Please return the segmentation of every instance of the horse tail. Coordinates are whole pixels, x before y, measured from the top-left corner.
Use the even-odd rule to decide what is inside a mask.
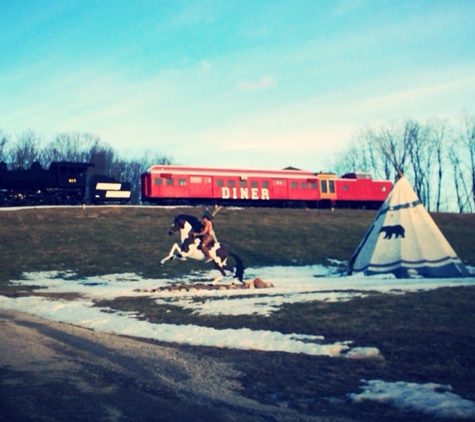
[[[244,269],[244,265],[243,262],[240,257],[233,253],[229,252],[229,255],[233,257],[236,263],[236,272],[235,276],[239,279],[239,281],[243,282]]]

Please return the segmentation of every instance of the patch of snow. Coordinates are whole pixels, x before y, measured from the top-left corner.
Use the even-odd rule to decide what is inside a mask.
[[[0,308],[25,312],[47,319],[76,325],[98,331],[152,339],[166,342],[192,345],[268,351],[276,351],[292,353],[302,353],[310,355],[320,355],[334,357],[345,357],[344,352],[351,350],[350,342],[338,342],[331,344],[321,344],[324,337],[298,334],[283,334],[278,332],[259,330],[254,331],[246,328],[238,329],[218,329],[193,325],[155,324],[137,319],[136,313],[122,312],[116,312],[110,309],[93,307],[93,302],[89,300],[76,300],[72,301],[52,300],[34,296],[15,298],[7,298],[0,295]]]
[[[415,411],[442,418],[463,419],[475,419],[475,403],[465,399],[449,391],[453,388],[449,386],[431,383],[423,384],[404,382],[386,382],[379,380],[364,381],[361,394],[350,394],[349,398],[355,402],[360,403],[366,400],[371,400],[391,405],[404,411]]]

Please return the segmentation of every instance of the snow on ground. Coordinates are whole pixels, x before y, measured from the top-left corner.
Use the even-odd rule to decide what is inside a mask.
[[[397,279],[389,276],[367,277],[359,275],[348,277],[340,277],[330,268],[319,266],[281,267],[251,268],[246,270],[246,280],[257,278],[273,283],[274,288],[262,289],[208,290],[150,293],[145,290],[157,289],[178,282],[190,283],[213,279],[214,270],[198,271],[180,279],[146,279],[134,274],[116,274],[77,279],[74,273],[62,272],[41,272],[24,274],[24,278],[11,282],[20,286],[35,286],[35,292],[64,293],[78,293],[82,298],[69,301],[48,299],[42,296],[30,296],[14,298],[0,297],[0,308],[21,311],[47,319],[68,323],[100,331],[153,339],[166,342],[194,345],[307,354],[344,358],[360,359],[381,357],[379,350],[373,347],[352,347],[350,341],[344,339],[335,343],[326,343],[324,338],[317,333],[313,336],[298,334],[285,334],[273,331],[242,329],[217,329],[192,325],[154,324],[139,319],[136,313],[118,312],[105,308],[93,307],[93,299],[111,299],[122,296],[151,296],[160,304],[168,304],[189,309],[200,315],[226,315],[257,314],[267,317],[285,303],[298,303],[315,300],[328,301],[345,301],[364,296],[371,292],[382,292],[396,294],[412,291],[427,290],[445,286],[475,285],[475,277],[460,279]],[[349,396],[352,401],[371,400],[383,401],[403,409],[410,409],[444,417],[475,418],[475,403],[463,399],[447,391],[450,386],[421,385],[403,382],[391,383],[375,380],[366,381],[362,393]]]
[[[371,400],[392,405],[404,411],[411,411],[422,412],[439,418],[462,419],[475,419],[475,403],[471,401],[462,399],[457,395],[450,392],[451,388],[450,386],[431,383],[421,384],[402,382],[386,382],[379,380],[372,380],[370,381],[364,381],[363,392],[358,394],[350,394],[349,398],[355,402],[362,402],[365,400]]]

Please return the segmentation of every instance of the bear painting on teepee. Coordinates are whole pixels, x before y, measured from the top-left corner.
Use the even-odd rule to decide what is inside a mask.
[[[401,174],[401,178],[397,181],[353,255],[347,269],[347,275],[362,273],[366,275],[385,274],[391,273],[400,278],[408,278],[412,276],[417,276],[438,278],[470,276],[469,273],[415,193],[407,179]]]

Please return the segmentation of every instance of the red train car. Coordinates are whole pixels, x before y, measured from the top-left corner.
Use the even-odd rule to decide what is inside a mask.
[[[209,204],[247,206],[327,208],[332,207],[378,208],[386,198],[392,186],[392,182],[373,180],[367,173],[352,173],[339,177],[331,173],[317,173],[295,169],[273,170],[232,169],[167,165],[154,165],[141,175],[142,202],[163,205],[196,205]]]

